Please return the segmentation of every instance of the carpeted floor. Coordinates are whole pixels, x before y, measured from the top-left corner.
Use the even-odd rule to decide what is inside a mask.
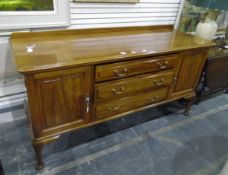
[[[25,118],[23,109],[15,108],[10,111],[5,110],[0,112],[0,155],[6,175],[33,175],[37,174],[48,175],[217,175],[228,158],[228,95],[224,94],[196,105],[192,106],[192,113],[190,117],[184,116],[177,103],[166,105],[159,108],[155,108],[136,113],[130,116],[78,131],[71,134],[66,134],[57,142],[46,146],[44,150],[44,159],[46,167],[42,172],[38,172],[34,169],[35,161],[29,133],[29,129]]]

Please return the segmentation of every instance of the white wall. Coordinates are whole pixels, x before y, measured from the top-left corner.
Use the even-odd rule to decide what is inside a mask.
[[[175,22],[178,11],[180,4],[180,0],[139,0],[139,3],[96,3],[71,3],[71,28],[86,28],[109,27],[134,26],[162,25],[163,24],[174,24]]]
[[[0,40],[0,79],[4,78],[5,77],[9,77],[14,76],[19,74],[15,71],[15,66],[14,66],[11,52],[10,47],[8,40],[8,37],[1,37]]]
[[[8,40],[8,37],[1,37],[0,40],[0,109],[11,106],[12,104],[15,105],[22,102],[26,94],[19,94],[25,90],[25,88],[23,83],[23,79],[21,79],[21,75],[18,74],[15,68],[12,57],[12,54]],[[13,94],[18,94],[14,96]]]

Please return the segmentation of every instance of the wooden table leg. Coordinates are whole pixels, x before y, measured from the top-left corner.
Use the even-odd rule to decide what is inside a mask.
[[[198,105],[200,102],[204,92],[205,92],[206,86],[206,81],[205,74],[206,76],[205,69],[206,69],[204,66],[204,70],[201,76],[200,81],[198,84],[197,90],[196,93],[197,98],[195,103]]]
[[[41,144],[33,143],[33,147],[35,151],[37,162],[37,164],[36,169],[39,170],[43,169],[44,167],[43,159],[42,154],[42,152],[43,144]]]
[[[4,170],[0,159],[0,175],[4,175],[4,173],[5,175]]]
[[[192,105],[196,102],[198,98],[196,97],[192,97],[187,104],[185,108],[184,115],[189,116],[190,114],[190,110]]]

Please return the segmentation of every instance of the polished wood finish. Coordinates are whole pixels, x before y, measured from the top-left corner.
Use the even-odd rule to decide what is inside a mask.
[[[142,28],[134,29],[133,31],[120,29],[116,31],[110,30],[100,31],[95,30],[93,33],[90,29],[90,33],[82,32],[76,30],[67,32],[66,30],[62,33],[69,33],[65,35],[58,32],[48,32],[16,33],[12,34],[11,40],[13,52],[14,53],[16,66],[18,71],[25,74],[45,71],[48,69],[57,69],[67,67],[76,67],[101,63],[131,59],[153,55],[159,55],[167,53],[177,52],[192,49],[206,48],[212,46],[211,42],[179,32],[168,31],[164,32],[147,28],[146,29]],[[27,47],[33,47],[33,52],[27,53]],[[120,54],[123,52],[127,54]]]
[[[133,110],[136,108],[137,108],[151,104],[158,102],[162,100],[167,96],[168,88],[166,87],[162,88],[160,88],[156,90],[151,91],[142,93],[124,98],[118,99],[120,100],[111,101],[108,103],[101,103],[96,105],[95,113],[96,119],[100,119],[106,117],[110,117],[117,114],[128,111]]]
[[[186,52],[182,54],[181,53],[182,61],[180,70],[179,75],[177,78],[178,80],[176,86],[174,90],[175,93],[186,91],[194,91],[195,88],[198,82],[198,78],[206,59],[207,54],[206,54],[207,52],[203,50],[199,51],[201,52],[194,51]]]
[[[91,67],[82,67],[84,68],[70,69],[66,69],[32,75],[34,77],[25,76],[25,80],[27,85],[27,90],[29,97],[29,106],[33,106],[33,104],[37,104],[34,107],[35,112],[31,107],[32,119],[32,123],[36,121],[36,127],[40,127],[34,131],[35,136],[43,136],[57,133],[65,130],[72,127],[73,128],[77,126],[82,125],[89,122],[89,117],[91,109]],[[35,98],[29,96],[37,96]],[[33,78],[31,80],[27,78]],[[88,97],[89,103],[87,100]]]
[[[33,132],[33,143],[37,158],[38,167],[41,168],[43,164],[42,155],[42,146],[56,140],[63,133],[90,126],[150,107],[162,104],[182,98],[191,98],[195,96],[195,88],[204,64],[208,50],[212,45],[212,43],[193,36],[171,30],[170,26],[164,26],[162,27],[150,27],[83,30],[72,30],[45,32],[19,33],[12,34],[11,42],[16,64],[18,71],[25,75],[25,80],[28,96],[29,109],[28,116]]]
[[[44,165],[44,163],[42,157],[42,152],[43,144],[37,144],[33,143],[33,148],[34,148],[37,159],[37,164],[36,169],[39,170],[43,169]]]
[[[151,72],[154,71],[159,71],[164,70],[171,69],[175,67],[178,61],[178,55],[173,54],[175,55],[162,56],[158,57],[154,57],[150,59],[149,58],[131,61],[115,63],[96,66],[96,80],[97,82],[102,81],[116,79],[127,77],[134,75]]]
[[[113,99],[126,96],[137,93],[137,92],[160,87],[167,85],[170,85],[173,81],[174,76],[174,72],[172,71],[167,71],[163,73],[155,73],[145,74],[141,75],[114,81],[96,84],[95,89],[95,100],[97,101],[101,101]]]
[[[173,31],[173,25],[162,25],[160,26],[151,26],[131,27],[122,27],[108,28],[104,28],[84,29],[80,29],[74,30],[76,29],[61,30],[41,31],[35,31],[27,33],[26,32],[18,33],[13,33],[12,36],[13,34],[12,38],[16,38],[41,37],[39,36],[45,37],[42,39],[45,39],[47,37],[65,36],[70,35],[74,35],[78,37],[82,35],[86,35],[90,37],[98,34],[105,33],[109,34],[110,33],[114,33],[116,32],[120,34],[124,32],[124,36],[126,32],[129,34],[137,34],[143,32],[168,32]]]

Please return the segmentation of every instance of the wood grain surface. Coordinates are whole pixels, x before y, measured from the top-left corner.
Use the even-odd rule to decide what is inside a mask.
[[[120,29],[74,30],[57,31],[47,32],[16,33],[12,34],[11,41],[12,47],[15,59],[16,66],[18,71],[24,73],[42,71],[48,69],[53,69],[71,66],[77,66],[88,65],[96,63],[101,63],[120,60],[126,60],[126,59],[167,53],[190,49],[210,47],[212,43],[190,35],[170,30],[170,27],[162,28],[144,27]],[[32,48],[32,52],[28,52],[28,47]]]

